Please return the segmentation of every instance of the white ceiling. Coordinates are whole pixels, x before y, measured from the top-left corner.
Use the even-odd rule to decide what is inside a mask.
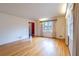
[[[31,19],[34,18],[32,19],[42,18],[46,18],[50,17],[57,16],[65,14],[66,10],[66,4],[62,3],[3,3],[5,4],[0,4],[0,12],[6,13],[17,16],[25,18],[29,18]]]

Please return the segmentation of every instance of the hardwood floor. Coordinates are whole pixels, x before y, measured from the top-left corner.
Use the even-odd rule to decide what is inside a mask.
[[[28,42],[26,40],[22,40],[15,42],[0,46],[0,55],[3,56],[69,56],[69,52],[68,48],[65,44],[64,40],[57,39],[45,38],[39,37],[35,37],[31,39],[33,40]]]

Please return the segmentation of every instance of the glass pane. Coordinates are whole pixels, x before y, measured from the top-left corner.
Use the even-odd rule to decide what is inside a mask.
[[[44,22],[44,25],[47,26],[48,26],[48,22]]]
[[[49,21],[48,22],[44,22],[42,23],[43,31],[44,32],[52,32],[52,26],[53,28],[52,24],[53,25],[52,23],[54,22]]]
[[[49,26],[52,26],[52,22],[49,22]]]

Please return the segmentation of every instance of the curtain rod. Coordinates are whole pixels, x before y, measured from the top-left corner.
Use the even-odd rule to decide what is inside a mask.
[[[57,19],[53,20],[49,20],[41,21],[39,22],[44,22],[53,21],[57,21]]]

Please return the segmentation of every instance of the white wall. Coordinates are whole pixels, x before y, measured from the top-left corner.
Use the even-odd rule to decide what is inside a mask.
[[[40,26],[42,26],[39,20],[37,20],[36,23],[36,33],[37,31],[36,36],[42,36],[42,27]]]
[[[4,44],[15,41],[24,39],[28,39],[29,35],[28,37],[28,22],[25,20],[27,19],[25,19],[11,15],[0,13],[0,45]]]
[[[56,26],[56,38],[63,39],[65,39],[66,29],[66,21],[65,17],[61,16],[59,17],[57,17]]]

